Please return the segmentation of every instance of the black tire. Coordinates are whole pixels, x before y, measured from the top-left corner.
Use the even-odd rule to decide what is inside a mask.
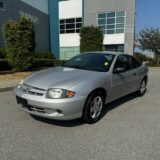
[[[93,92],[88,98],[85,104],[83,112],[83,118],[86,123],[91,124],[95,123],[101,119],[103,107],[104,107],[104,97],[101,92],[97,91],[95,92]],[[96,112],[96,111],[92,111],[93,109],[94,108],[98,108],[96,109],[100,111],[98,111],[97,112],[97,116],[95,113],[95,118],[93,112]],[[94,100],[97,101],[97,105],[99,106],[96,107],[94,107],[92,106],[94,102]],[[98,104],[99,101],[99,105]]]
[[[137,93],[138,93],[138,96],[143,96],[146,92],[147,88],[146,90],[147,82],[147,80],[145,79],[143,79],[140,85],[140,87]]]

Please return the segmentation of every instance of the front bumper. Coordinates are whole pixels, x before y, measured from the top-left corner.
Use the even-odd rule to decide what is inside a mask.
[[[72,98],[62,99],[49,99],[45,98],[45,94],[41,96],[37,95],[33,95],[25,93],[16,87],[14,90],[15,93],[17,98],[17,103],[22,104],[23,107],[25,111],[33,115],[34,115],[46,118],[58,120],[71,120],[76,119],[82,117],[83,109],[86,100],[86,96],[76,96]]]

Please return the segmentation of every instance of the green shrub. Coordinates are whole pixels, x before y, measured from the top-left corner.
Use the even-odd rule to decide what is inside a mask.
[[[55,66],[61,66],[67,61],[63,60],[55,60],[53,61],[54,65]]]
[[[83,27],[80,32],[80,50],[82,54],[82,52],[97,51],[102,51],[103,49],[103,33],[100,29],[100,28],[93,26],[89,26],[87,27]]]
[[[149,62],[145,64],[149,67],[160,67],[160,62],[158,65],[156,60],[151,60],[153,61],[149,61]]]
[[[38,68],[49,67],[53,67],[54,66],[53,61],[54,60],[44,59],[35,59],[33,63],[32,68]]]
[[[148,61],[152,61],[153,59],[141,53],[137,52],[135,54],[134,52],[134,57],[137,59],[141,62]]]
[[[6,53],[5,49],[1,48],[0,49],[0,59],[5,59],[6,57]]]
[[[35,43],[35,36],[33,23],[29,20],[23,18],[16,21],[9,21],[4,24],[4,36],[5,46],[7,54],[7,57],[8,61],[12,68],[13,69],[16,71],[22,71],[27,69],[32,65],[34,57]]]
[[[55,59],[54,55],[50,52],[38,52],[36,53],[35,54],[35,58],[40,59]]]
[[[5,59],[0,59],[0,71],[4,71],[12,69],[11,68],[7,60]]]
[[[32,66],[32,69],[39,68],[48,67],[52,67],[59,66],[63,65],[65,61],[61,60],[57,60],[45,59],[35,59]]]

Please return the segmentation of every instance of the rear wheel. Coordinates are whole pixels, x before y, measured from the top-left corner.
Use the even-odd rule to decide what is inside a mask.
[[[95,92],[91,94],[87,100],[87,101],[84,108],[83,114],[83,118],[85,122],[91,124],[96,122],[100,119],[102,114],[102,110],[104,106],[104,97],[101,92]]]
[[[139,88],[138,94],[139,96],[143,96],[144,95],[146,91],[147,81],[146,79],[143,79],[140,85],[140,90]]]

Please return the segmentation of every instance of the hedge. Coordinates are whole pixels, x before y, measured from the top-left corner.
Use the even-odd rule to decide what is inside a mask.
[[[42,59],[35,59],[33,62],[32,66],[28,69],[31,70],[32,70],[40,68],[49,67],[53,67],[63,65],[65,61],[61,60],[56,60]],[[12,70],[11,69],[11,68],[7,60],[5,59],[0,59],[0,71]]]
[[[11,69],[11,68],[7,60],[5,59],[0,59],[0,71],[12,70]]]
[[[53,59],[51,60],[55,59],[55,57],[51,52],[36,52],[35,54],[35,58],[38,59]]]

